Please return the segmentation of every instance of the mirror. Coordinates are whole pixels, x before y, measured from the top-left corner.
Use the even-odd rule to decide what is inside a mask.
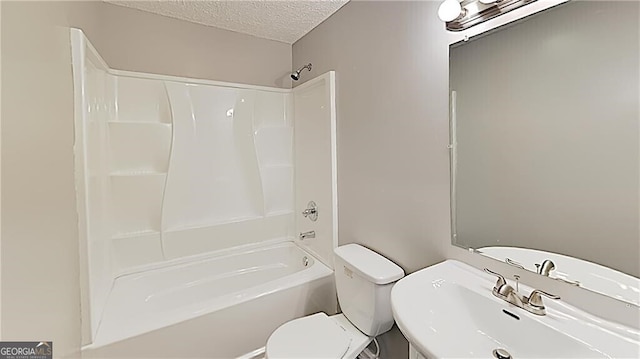
[[[462,42],[450,46],[452,210],[453,244],[543,274],[635,304],[640,306],[640,157],[639,128],[640,66],[639,3],[622,1],[572,1]],[[542,264],[546,259],[553,262],[553,268]]]

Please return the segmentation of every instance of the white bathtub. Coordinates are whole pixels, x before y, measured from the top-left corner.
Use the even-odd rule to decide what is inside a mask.
[[[331,313],[336,311],[336,297],[332,270],[291,242],[284,242],[263,247],[240,250],[125,276],[117,278],[108,299],[94,342],[83,349],[83,357],[105,357],[152,358],[163,357],[234,358],[264,346],[270,333],[280,325],[292,319],[320,311]]]

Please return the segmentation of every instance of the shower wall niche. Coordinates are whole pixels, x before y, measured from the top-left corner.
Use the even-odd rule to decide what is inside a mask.
[[[110,229],[108,234],[112,241],[115,270],[122,271],[135,266],[163,260],[161,240],[163,195],[167,181],[173,125],[168,96],[161,81],[141,79],[109,75],[114,85],[114,116],[108,119],[106,136],[95,139],[97,146],[104,145],[108,150],[108,186],[105,190],[108,194],[109,201]]]

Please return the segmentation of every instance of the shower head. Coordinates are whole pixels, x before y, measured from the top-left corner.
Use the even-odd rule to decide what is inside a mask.
[[[312,64],[310,63],[302,67],[296,71],[292,73],[291,72],[291,77],[294,81],[298,81],[300,77],[300,73],[305,69],[309,70],[310,72],[312,68]]]

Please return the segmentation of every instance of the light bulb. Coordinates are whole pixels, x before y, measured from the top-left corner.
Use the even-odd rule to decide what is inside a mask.
[[[444,22],[449,22],[454,20],[458,18],[462,12],[462,6],[458,0],[446,0],[439,6],[438,13],[438,17]]]

